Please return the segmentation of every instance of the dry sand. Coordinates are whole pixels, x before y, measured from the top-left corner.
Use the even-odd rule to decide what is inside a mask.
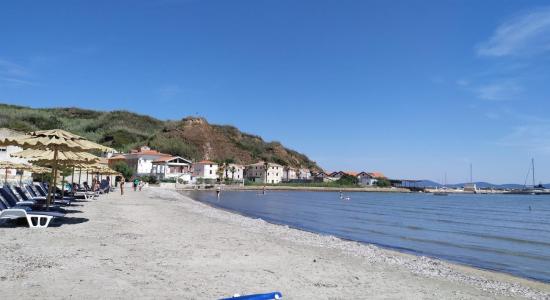
[[[234,294],[281,291],[285,299],[496,299],[517,298],[550,299],[550,285],[504,275],[451,264],[437,260],[413,256],[326,236],[322,236],[264,222],[209,207],[170,190],[151,188],[140,193],[129,192],[123,197],[116,193],[72,207],[73,212],[58,226],[39,231],[23,227],[0,227],[0,299],[216,299]]]

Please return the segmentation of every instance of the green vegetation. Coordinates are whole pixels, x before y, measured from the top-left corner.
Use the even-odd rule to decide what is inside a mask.
[[[132,178],[133,174],[133,170],[124,162],[117,162],[113,167],[114,170],[120,173],[124,176],[125,180],[128,181]]]
[[[201,156],[198,150],[193,144],[187,143],[179,139],[166,137],[166,136],[157,135],[150,139],[148,143],[150,147],[164,153],[166,153],[183,157],[193,160],[200,160]]]
[[[57,128],[66,130],[123,152],[145,145],[165,153],[181,156],[193,160],[199,160],[207,158],[212,160],[225,161],[229,159],[233,162],[243,164],[255,163],[259,160],[278,163],[284,166],[305,167],[315,171],[321,169],[306,156],[295,151],[286,148],[278,142],[265,142],[261,137],[243,132],[233,126],[225,125],[211,125],[203,119],[193,118],[185,118],[179,121],[164,121],[126,111],[98,111],[76,108],[32,108],[13,105],[0,104],[0,126],[24,132]]]
[[[384,178],[380,178],[378,179],[377,180],[376,185],[379,187],[389,187],[391,186],[391,182],[388,179]]]
[[[140,180],[147,183],[152,184],[156,184],[160,181],[154,176],[144,176],[140,177]],[[161,180],[161,182],[166,182],[162,180]],[[172,181],[175,182],[175,181],[176,180]]]
[[[358,185],[358,178],[354,176],[346,174],[343,174],[341,178],[334,182],[339,185],[354,186]]]

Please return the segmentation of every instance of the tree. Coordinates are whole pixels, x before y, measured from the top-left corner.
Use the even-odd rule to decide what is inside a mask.
[[[220,163],[218,169],[216,173],[218,177],[218,179],[221,183],[223,181],[225,172],[224,173],[225,168],[225,164],[223,162],[221,165]]]
[[[358,183],[358,178],[354,176],[346,174],[344,174],[335,182],[338,183],[340,185],[357,185]]]
[[[234,181],[234,175],[236,171],[237,171],[235,166],[231,166],[230,171],[232,174],[232,181]]]
[[[265,177],[264,184],[266,184],[268,180],[267,178],[268,178],[269,163],[268,162],[264,162],[263,167],[264,165]]]
[[[376,184],[379,187],[389,187],[391,186],[391,182],[387,179],[385,178],[378,178]]]
[[[120,173],[124,176],[125,180],[128,181],[132,178],[133,174],[133,170],[124,162],[120,161],[121,162],[117,162],[113,167],[114,170]]]

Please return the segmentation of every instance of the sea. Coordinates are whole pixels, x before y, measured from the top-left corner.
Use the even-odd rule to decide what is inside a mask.
[[[372,193],[356,192],[344,193],[343,197],[337,192],[281,191],[267,191],[265,195],[258,191],[223,191],[219,199],[214,192],[192,192],[188,194],[194,199],[227,210],[232,211],[254,218],[260,218],[266,221],[308,231],[376,245],[404,252],[437,258],[478,268],[492,270],[549,283],[550,279],[550,196],[451,194],[447,197],[421,193]]]

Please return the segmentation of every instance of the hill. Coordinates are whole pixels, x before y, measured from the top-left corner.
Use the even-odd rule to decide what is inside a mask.
[[[495,188],[493,189],[521,189],[525,186],[521,184],[495,184],[487,182],[474,182],[478,188],[485,189]],[[440,188],[445,185],[429,180],[422,180],[416,184],[419,187],[423,187]],[[451,188],[459,188],[463,187],[468,183],[458,183],[456,184],[447,184],[446,187]],[[544,187],[549,187],[550,184],[543,184]]]
[[[285,147],[280,142],[267,142],[258,136],[242,132],[234,126],[209,124],[204,118],[187,117],[179,121],[166,121],[126,111],[110,111],[106,112],[76,108],[33,108],[4,104],[0,104],[0,127],[4,127],[25,132],[39,130],[61,128],[121,151],[126,151],[141,145],[147,145],[162,152],[198,160],[206,159],[218,161],[230,160],[237,163],[248,164],[262,160],[295,167],[305,167],[315,171],[320,169],[315,162],[311,160],[305,155]]]

